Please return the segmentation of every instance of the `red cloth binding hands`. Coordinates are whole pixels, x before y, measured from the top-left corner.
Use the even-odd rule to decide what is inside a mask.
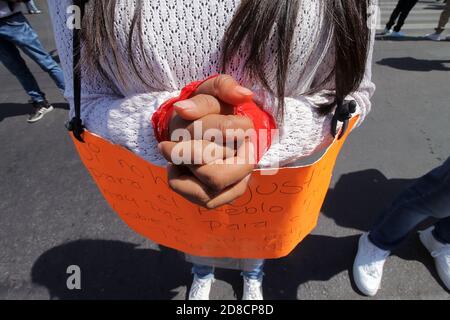
[[[276,123],[272,116],[267,112],[261,109],[255,102],[251,101],[246,103],[234,106],[234,115],[245,116],[252,120],[256,134],[254,145],[256,147],[257,153],[257,164],[271,145],[275,127]],[[173,105],[177,102],[189,99],[205,81],[207,81],[218,76],[217,74],[204,80],[193,82],[182,89],[180,95],[165,102],[156,110],[151,119],[155,136],[158,142],[170,141],[169,132],[169,126],[173,113],[174,109]]]

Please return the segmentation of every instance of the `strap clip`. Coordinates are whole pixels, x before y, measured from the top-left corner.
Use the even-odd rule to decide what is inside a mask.
[[[83,143],[84,143],[84,141],[82,137],[82,133],[83,133],[85,128],[83,124],[81,119],[76,117],[73,117],[70,121],[66,122],[65,126],[69,132],[70,131],[73,132],[74,137],[79,141]]]

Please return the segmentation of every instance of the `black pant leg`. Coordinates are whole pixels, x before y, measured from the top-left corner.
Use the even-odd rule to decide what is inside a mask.
[[[397,19],[401,13],[404,9],[405,5],[406,5],[408,0],[399,0],[395,8],[392,13],[388,22],[386,25],[386,28],[390,30],[394,25]]]
[[[417,4],[418,0],[408,0],[405,4],[403,9],[395,26],[394,29],[395,32],[399,32],[403,26],[409,14],[416,4]]]

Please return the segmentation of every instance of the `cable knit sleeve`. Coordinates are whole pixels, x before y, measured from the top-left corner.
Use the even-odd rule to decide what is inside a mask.
[[[259,163],[260,168],[292,166],[296,161],[322,151],[332,143],[333,139],[331,131],[332,114],[324,116],[317,112],[319,104],[330,103],[334,100],[333,92],[334,88],[334,79],[327,84],[324,89],[313,95],[303,95],[287,97],[285,99],[284,122],[279,134],[278,142],[274,143]],[[367,62],[364,78],[359,88],[348,96],[345,100],[355,100],[357,104],[356,114],[360,117],[357,127],[362,123],[371,109],[371,98],[375,91],[375,86],[371,79],[372,77],[372,63],[373,49],[375,38],[375,30],[372,30]],[[314,73],[313,83],[316,82],[320,83],[324,76],[328,75],[333,66],[334,56],[334,49],[330,42],[329,48]],[[277,103],[275,98],[271,97],[272,105]],[[376,19],[375,14],[372,19]],[[325,44],[326,39],[322,39]],[[267,98],[262,100],[267,102]]]
[[[114,143],[122,145],[148,161],[163,166],[166,162],[159,152],[150,119],[154,111],[165,101],[178,95],[179,91],[171,92],[163,91],[143,93],[139,93],[124,96],[113,83],[106,82],[97,70],[93,70],[81,67],[82,77],[81,117],[86,128],[90,131]],[[72,31],[66,26],[67,16],[66,10],[73,2],[69,0],[49,0],[50,13],[53,23],[56,44],[64,73],[66,83],[65,98],[70,102],[70,117],[74,116],[73,101],[72,58]]]

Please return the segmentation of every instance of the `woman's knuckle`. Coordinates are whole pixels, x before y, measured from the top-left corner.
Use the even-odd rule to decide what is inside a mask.
[[[168,179],[168,185],[171,190],[177,193],[179,193],[178,190],[177,185],[174,180],[175,179]]]
[[[219,191],[224,189],[224,177],[218,172],[215,173],[215,174],[207,176],[206,179],[207,185],[212,189],[215,191]]]
[[[203,192],[199,191],[195,191],[192,196],[193,196],[194,199],[196,199],[196,201],[203,205],[207,205],[205,204],[210,200]]]
[[[215,81],[213,87],[215,89],[214,91],[216,94],[221,93],[221,92],[226,85],[231,81],[233,81],[233,79],[230,75],[224,74],[222,74],[215,78]]]
[[[219,92],[220,85],[221,79],[221,75],[219,75],[219,76],[213,79],[212,86],[213,95],[217,97]]]
[[[237,197],[240,197],[244,195],[247,189],[247,184],[243,184],[243,185],[239,187],[236,194],[237,194]]]
[[[210,103],[210,97],[209,95],[201,94],[197,96],[196,97],[197,103],[200,105],[204,106],[208,106]]]
[[[219,122],[219,124],[221,131],[226,132],[224,131],[229,130],[233,128],[235,121],[235,117],[231,115],[228,115],[223,117],[222,121]]]

